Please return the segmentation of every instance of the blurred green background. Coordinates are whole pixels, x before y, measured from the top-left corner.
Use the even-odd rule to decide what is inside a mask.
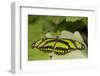
[[[88,24],[88,17],[72,16],[51,16],[35,15],[28,15],[28,59],[29,61],[34,60],[49,60],[50,58],[48,55],[48,53],[45,53],[35,48],[36,49],[32,49],[31,46],[33,42],[42,38],[46,36],[44,35],[48,32],[53,32],[55,33],[60,32],[64,30],[71,31],[69,32],[75,33],[73,32],[78,31],[81,35],[82,36],[84,41],[87,46],[88,46],[88,26],[87,28]],[[68,58],[70,58],[69,56]],[[66,57],[65,58],[66,60]]]

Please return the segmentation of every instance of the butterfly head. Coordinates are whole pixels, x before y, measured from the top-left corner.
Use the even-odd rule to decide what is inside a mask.
[[[33,48],[36,48],[35,44],[37,43],[35,42],[33,42],[31,46],[33,50]]]

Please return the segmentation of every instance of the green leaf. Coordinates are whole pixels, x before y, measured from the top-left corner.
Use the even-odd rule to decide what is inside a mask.
[[[67,22],[74,22],[78,20],[81,20],[83,18],[81,17],[70,16],[67,16],[66,19]]]
[[[66,18],[63,16],[47,16],[46,19],[53,23],[57,25],[58,24],[64,20]]]
[[[83,23],[87,26],[88,24],[88,17],[83,17],[85,18],[82,18]]]

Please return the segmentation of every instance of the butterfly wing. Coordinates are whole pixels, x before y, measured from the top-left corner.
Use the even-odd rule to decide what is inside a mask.
[[[84,48],[82,43],[81,42],[70,39],[62,38],[63,39],[55,38],[44,38],[46,39],[41,39],[35,42],[34,47],[39,49],[44,52],[50,53],[53,52],[57,55],[63,55],[72,51],[72,50],[76,50],[79,49],[80,50]]]
[[[64,41],[70,46],[69,50],[81,50],[85,49],[85,45],[82,43],[78,41],[70,39],[63,39],[63,41]]]
[[[70,52],[68,49],[69,49],[69,46],[60,40],[59,39],[55,46],[54,53],[57,55],[63,55]]]
[[[52,38],[45,38],[38,40],[34,43],[32,45],[33,48],[36,48],[44,52],[50,53],[51,52],[52,52],[53,47],[54,43],[54,39]]]

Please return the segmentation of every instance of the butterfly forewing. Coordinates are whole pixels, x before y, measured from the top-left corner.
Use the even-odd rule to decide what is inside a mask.
[[[77,48],[74,41],[70,39],[63,39],[63,41],[66,41],[64,42],[68,44],[70,48],[68,49],[73,49],[73,50],[77,49]]]
[[[49,39],[44,40],[38,47],[38,49],[39,49],[44,52],[48,52],[49,53],[50,51],[51,53],[54,47],[54,42],[55,44],[54,39],[49,38]]]
[[[43,47],[47,42],[52,40],[53,39],[49,39],[45,38],[47,39],[42,39],[38,46],[38,48]]]

